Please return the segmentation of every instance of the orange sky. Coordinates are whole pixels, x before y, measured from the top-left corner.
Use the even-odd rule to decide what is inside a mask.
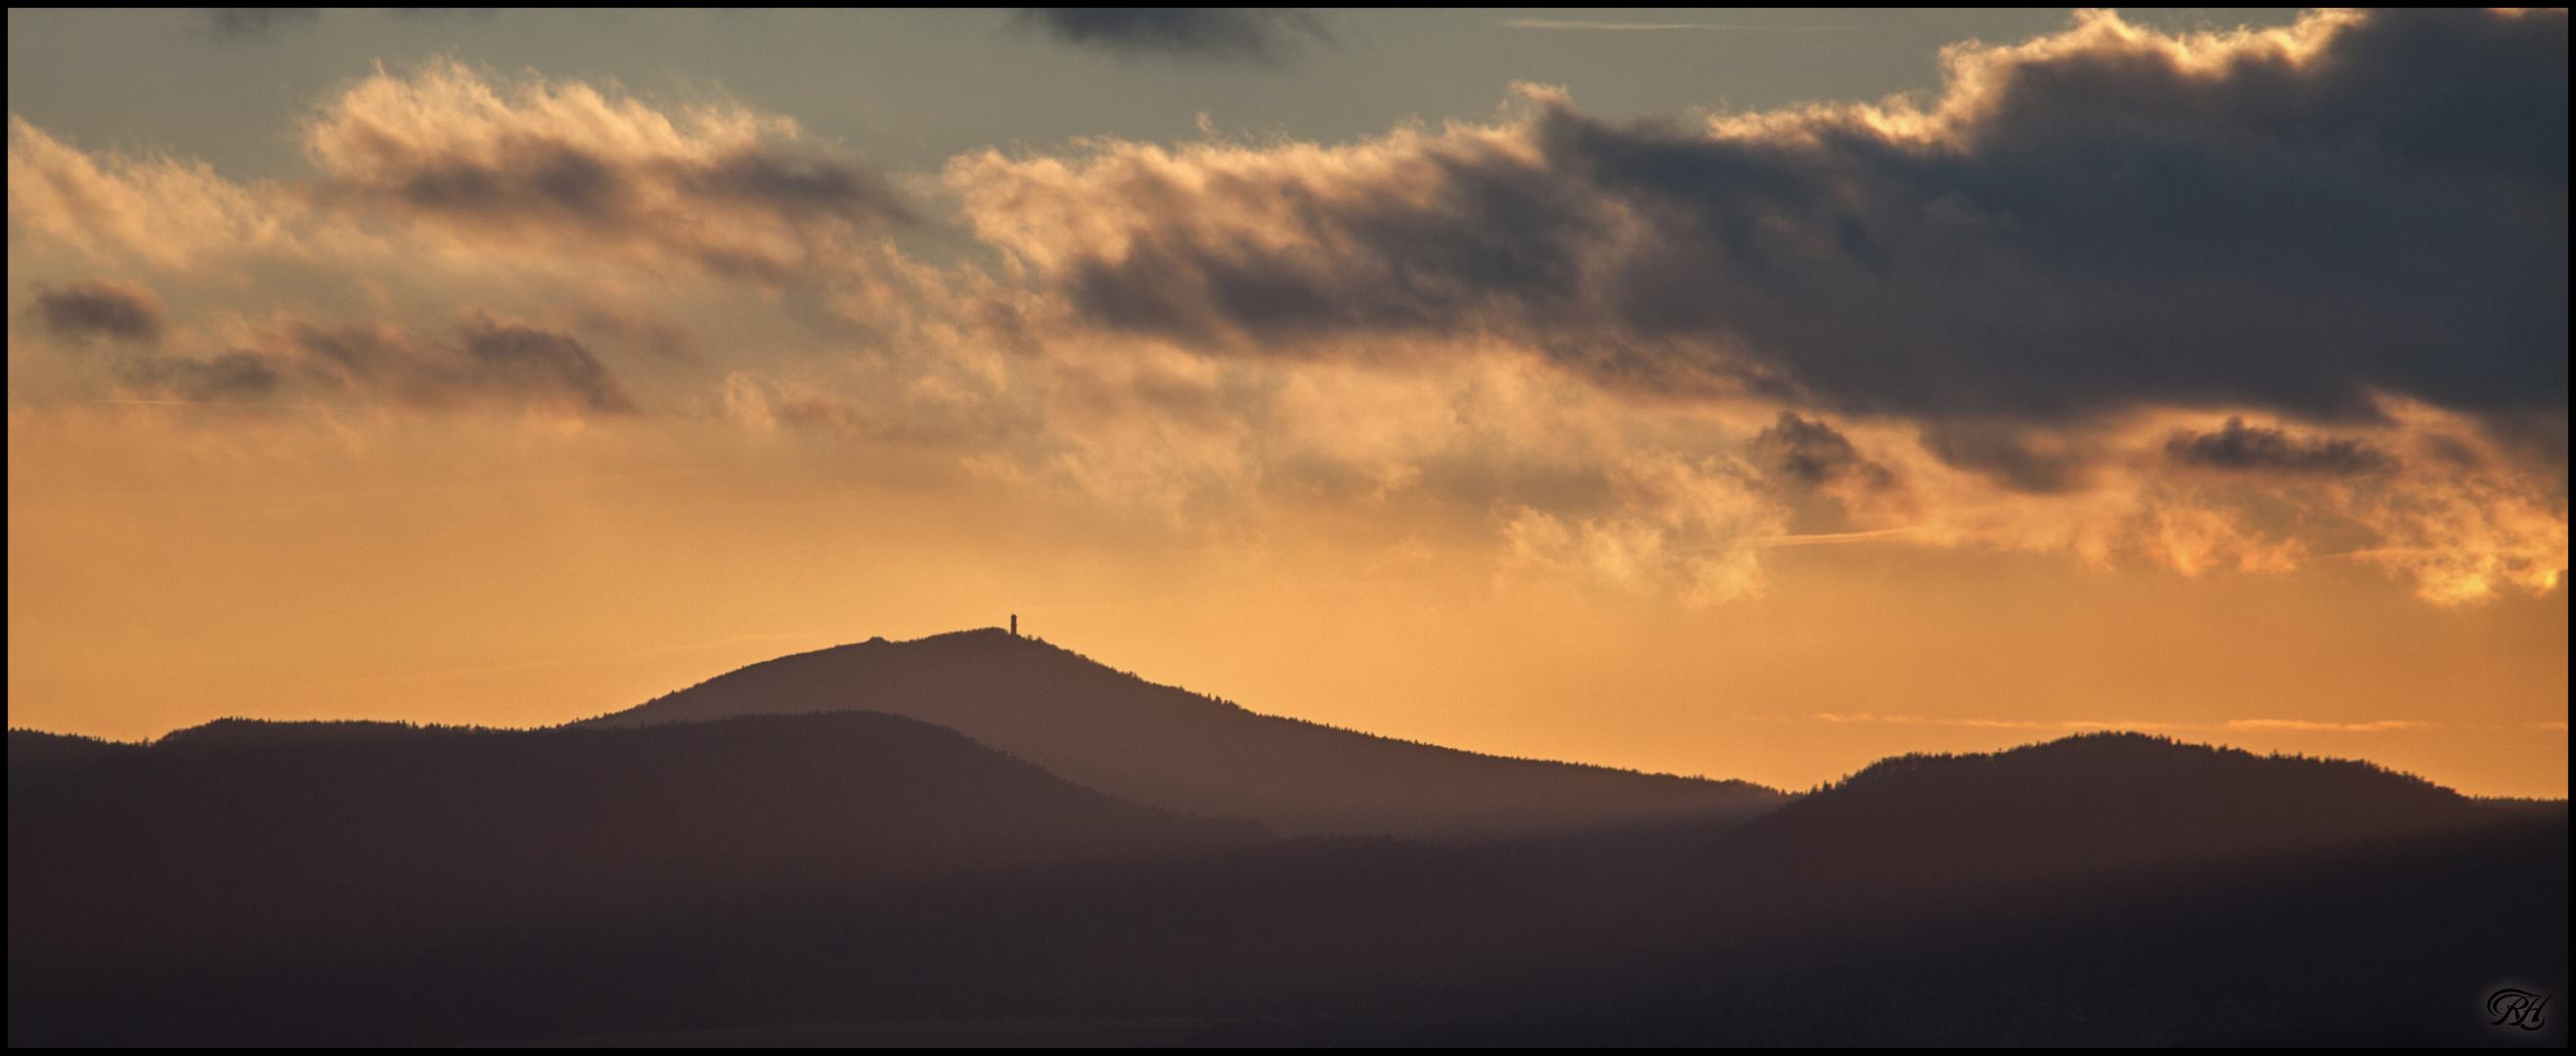
[[[448,57],[354,76],[278,114],[297,174],[252,176],[11,118],[9,137],[9,684],[11,724],[133,740],[225,715],[539,725],[611,711],[761,658],[881,635],[899,639],[1006,621],[1119,668],[1273,712],[1462,748],[1807,786],[1900,751],[1990,749],[2098,727],[2382,762],[2476,794],[2567,794],[2565,291],[2565,252],[2563,134],[2555,197],[2500,162],[2283,155],[2254,83],[2284,68],[2303,91],[2402,97],[2422,70],[2318,74],[2403,34],[2557,45],[2564,80],[2564,15],[2321,15],[2262,31],[2177,36],[2094,14],[2030,39],[1943,52],[1943,86],[1911,96],[1625,123],[1586,112],[1566,88],[1494,85],[1501,109],[1330,142],[1231,134],[958,151],[928,168],[884,169],[781,113],[713,93],[674,101],[568,71],[500,71]],[[2062,180],[2066,166],[2135,149],[2227,176]],[[2369,265],[2389,245],[2411,246],[2439,275]],[[2135,123],[2051,118],[2129,106]],[[2297,202],[2344,217],[2327,240]]]
[[[994,482],[913,477],[898,463],[838,474],[789,439],[701,444],[633,424],[570,433],[526,424],[352,426],[365,444],[300,418],[258,423],[172,423],[190,409],[106,407],[83,416],[20,416],[11,431],[10,722],[131,740],[225,715],[372,717],[502,725],[546,724],[613,710],[761,658],[879,635],[900,639],[1005,620],[1111,665],[1274,712],[1457,747],[1806,786],[1899,751],[1991,749],[2105,724],[2254,748],[2370,758],[2479,794],[2564,795],[2567,592],[2435,607],[2377,569],[2330,560],[2289,572],[2182,575],[2145,566],[2089,570],[2067,555],[1966,552],[1884,540],[1770,550],[1762,596],[1699,607],[1576,570],[1506,566],[1474,523],[1381,532],[1361,510],[1282,511],[1257,536],[1222,539]]]

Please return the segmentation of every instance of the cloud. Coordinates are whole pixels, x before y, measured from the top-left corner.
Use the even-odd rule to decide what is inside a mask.
[[[1893,486],[1894,478],[1886,468],[1863,458],[1844,435],[1824,423],[1806,420],[1789,411],[1782,411],[1775,423],[1754,436],[1749,446],[1771,457],[1780,473],[1811,486],[1854,477],[1873,487]]]
[[[422,341],[385,322],[327,324],[284,315],[259,330],[256,348],[234,350],[210,357],[148,356],[128,360],[119,371],[129,387],[191,401],[261,403],[294,392],[335,396],[348,395],[418,409],[500,406],[585,415],[632,413],[638,409],[604,365],[583,344],[566,335],[470,313],[459,323],[455,342]]]
[[[128,256],[157,267],[183,269],[195,265],[209,252],[250,248],[284,251],[293,247],[284,230],[298,215],[293,203],[219,178],[207,165],[160,157],[132,157],[113,152],[86,153],[12,114],[9,120],[7,167],[8,216],[13,230],[99,257]]]
[[[2245,719],[2228,721],[2224,728],[2236,730],[2277,730],[2355,732],[2377,732],[2401,729],[2425,728],[2434,724],[2419,721],[2387,720],[2363,723],[2347,723],[2274,719]]]
[[[932,457],[980,479],[1236,542],[1332,521],[1375,548],[1418,537],[1512,577],[1573,578],[1710,605],[1764,593],[1770,549],[1830,542],[2062,553],[2097,569],[2149,564],[2184,575],[2282,571],[2323,559],[2381,567],[2440,605],[2552,588],[2565,568],[2564,404],[2514,407],[2564,374],[2514,366],[2512,334],[2565,296],[2462,244],[2563,255],[2564,173],[2478,137],[2446,154],[2413,148],[2362,88],[2460,50],[2486,57],[2418,99],[2463,128],[2458,96],[2513,98],[2515,43],[2563,16],[2315,15],[2292,31],[2177,39],[2094,16],[2066,33],[2010,48],[1954,48],[1948,94],[1923,106],[1815,107],[1682,124],[1603,122],[1538,89],[1493,124],[1413,127],[1341,146],[1219,140],[1168,147],[1095,140],[1067,152],[965,155],[946,170],[963,218],[998,255],[921,260],[886,236],[914,214],[863,165],[803,139],[791,121],[726,105],[653,109],[608,87],[533,78],[504,83],[448,62],[355,82],[302,127],[315,170],[303,181],[231,183],[188,160],[84,151],[13,118],[9,150],[12,268],[42,294],[96,282],[169,296],[155,343],[26,315],[54,335],[13,360],[12,399],[83,401],[109,396],[582,417],[646,412],[670,430],[732,429],[749,449],[843,459]],[[2483,292],[2417,288],[2369,269],[2448,269]]]
[[[147,345],[160,341],[165,315],[158,296],[142,285],[95,277],[76,281],[58,289],[40,289],[35,296],[34,310],[52,333],[69,341],[84,342],[97,338]]]
[[[185,357],[147,357],[130,361],[120,371],[129,384],[146,391],[166,394],[190,402],[260,402],[272,398],[287,384],[289,378],[270,357],[247,351],[235,351],[204,359]]]
[[[1688,457],[1649,449],[1629,451],[1605,469],[1606,496],[1594,502],[1595,510],[1565,515],[1521,504],[1503,511],[1500,524],[1508,564],[1562,569],[1581,568],[1618,585],[1644,590],[1671,590],[1688,605],[1707,605],[1761,596],[1767,583],[1755,551],[1785,530],[1785,512],[1775,498],[1765,494],[1753,469],[1736,459]],[[1581,508],[1585,503],[1555,496],[1554,506]]]
[[[2182,724],[2132,721],[2062,720],[2041,721],[1884,715],[1869,713],[1815,713],[1808,717],[1815,720],[1838,725],[1865,724],[1909,725],[1999,729],[2068,730],[2072,731],[2189,729],[2202,728]]]
[[[217,38],[266,40],[278,29],[290,26],[309,26],[318,23],[321,16],[320,9],[302,8],[219,8],[206,11],[206,26]]]
[[[2437,724],[2422,721],[2394,720],[2354,723],[2275,719],[2239,719],[2213,725],[2188,723],[2078,720],[2031,721],[1960,718],[1931,718],[1903,715],[1815,713],[1811,718],[1836,725],[1859,724],[1917,725],[2012,729],[2243,731],[2381,732],[2395,730],[2431,728]]]
[[[1057,9],[1021,9],[1016,19],[1023,27],[1042,27],[1053,39],[1075,46],[1097,48],[1124,55],[1146,54],[1269,64],[1291,59],[1312,44],[1332,44],[1332,35],[1312,13],[1294,9],[1124,8]]]
[[[580,329],[624,342],[656,357],[683,362],[702,362],[705,357],[700,338],[686,327],[660,319],[648,311],[617,312],[595,304],[576,307],[569,314]]]
[[[2206,433],[2176,432],[2163,447],[2168,457],[2181,465],[2218,470],[2329,476],[2347,476],[2390,471],[2399,467],[2397,459],[2356,439],[2297,439],[2282,429],[2247,427],[2241,418],[2230,418],[2220,430]]]
[[[379,74],[353,86],[310,119],[305,131],[305,149],[321,172],[313,196],[339,208],[386,212],[481,239],[582,247],[694,262],[720,273],[778,280],[839,255],[848,236],[909,222],[912,216],[879,173],[862,163],[806,150],[795,122],[728,106],[694,106],[676,119],[637,100],[613,97],[584,83],[535,80],[501,87],[455,62],[438,62],[406,78]]]
[[[636,407],[589,349],[568,336],[530,327],[500,323],[481,317],[469,319],[460,330],[467,369],[464,374],[474,387],[492,391],[562,396],[593,412],[633,412]]]
[[[1093,324],[1225,354],[1325,355],[1392,335],[1502,335],[1544,350],[1603,384],[1654,393],[1758,395],[1844,413],[1975,423],[2069,423],[2136,406],[2254,406],[2321,420],[2367,419],[2380,391],[2463,409],[2562,408],[2566,399],[2566,19],[2563,13],[2438,12],[2313,13],[2289,29],[2173,37],[2091,12],[2067,32],[2016,46],[1952,48],[1938,99],[1725,116],[1700,124],[1596,119],[1553,90],[1524,89],[1519,113],[1494,125],[1407,129],[1352,145],[1099,143],[1086,157],[960,157],[948,172],[980,234],[1037,269]],[[2051,488],[2062,474],[1976,430],[1948,439],[1949,449]]]

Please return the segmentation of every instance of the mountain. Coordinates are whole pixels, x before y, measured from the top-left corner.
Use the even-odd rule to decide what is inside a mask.
[[[625,728],[495,732],[349,723],[215,723],[142,747],[27,739],[29,757],[78,758],[11,802],[9,1039],[12,1045],[775,1044],[822,1041],[982,1044],[1078,1039],[1255,1045],[2245,1044],[2564,1044],[2564,1028],[2501,1035],[2479,1003],[2498,986],[2566,992],[2567,838],[2564,801],[2499,808],[2360,763],[2268,758],[2131,736],[2082,737],[1993,755],[1896,758],[1748,824],[1722,818],[1445,844],[1385,837],[1261,838],[1244,824],[1196,820],[1109,799],[947,731],[884,714],[832,712]]]
[[[2085,734],[1991,754],[1911,755],[1887,759],[1724,835],[1684,870],[1687,898],[1740,913],[1777,914],[1801,905],[1848,921],[1873,910],[1916,913],[1929,902],[2007,904],[2049,886],[2146,883],[2143,878],[2265,860],[2305,860],[2349,848],[2504,825],[2522,815],[2365,762],[2258,755],[2136,733]]]
[[[1289,718],[1259,715],[1213,698],[1145,681],[1057,647],[994,628],[894,643],[880,639],[757,663],[636,707],[582,723],[594,727],[633,727],[755,714],[789,714],[861,709],[905,715],[948,727],[1082,784],[1130,800],[1194,815],[1256,818],[1281,835],[1386,834],[1445,840],[1758,814],[1790,798],[1751,783],[1652,775],[1597,766],[1498,757],[1369,735]]]
[[[9,804],[9,937],[13,967],[22,957],[87,959],[137,951],[382,947],[671,906],[864,888],[921,877],[1232,846],[1267,839],[1256,823],[1183,817],[1083,788],[947,730],[895,715],[843,712],[624,729],[477,730],[380,723],[271,723],[229,720],[175,733],[148,747],[89,752],[88,764],[26,792],[13,789]],[[13,777],[22,752],[83,748],[11,732]]]

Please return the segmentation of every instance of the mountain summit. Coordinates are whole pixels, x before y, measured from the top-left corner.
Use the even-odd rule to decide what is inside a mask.
[[[880,639],[761,662],[583,725],[634,726],[714,720],[749,714],[869,710],[907,716],[956,730],[1083,785],[1137,802],[1203,816],[1255,818],[1282,835],[1377,834],[1454,839],[1757,814],[1786,801],[1784,794],[1749,783],[1654,775],[1597,766],[1499,757],[1380,737],[1290,718],[1260,715],[1210,697],[1145,681],[1052,645],[992,627],[897,643]]]

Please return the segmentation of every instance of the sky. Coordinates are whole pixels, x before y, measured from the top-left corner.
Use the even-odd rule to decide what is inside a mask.
[[[1544,11],[369,12],[227,9],[8,14],[9,724],[133,740],[228,715],[538,726],[601,714],[781,653],[1005,623],[1123,669],[1277,714],[1480,751],[1811,787],[1892,753],[1987,750],[2109,727],[2270,751],[2367,758],[2479,795],[2567,794],[2567,25],[2564,13]]]

